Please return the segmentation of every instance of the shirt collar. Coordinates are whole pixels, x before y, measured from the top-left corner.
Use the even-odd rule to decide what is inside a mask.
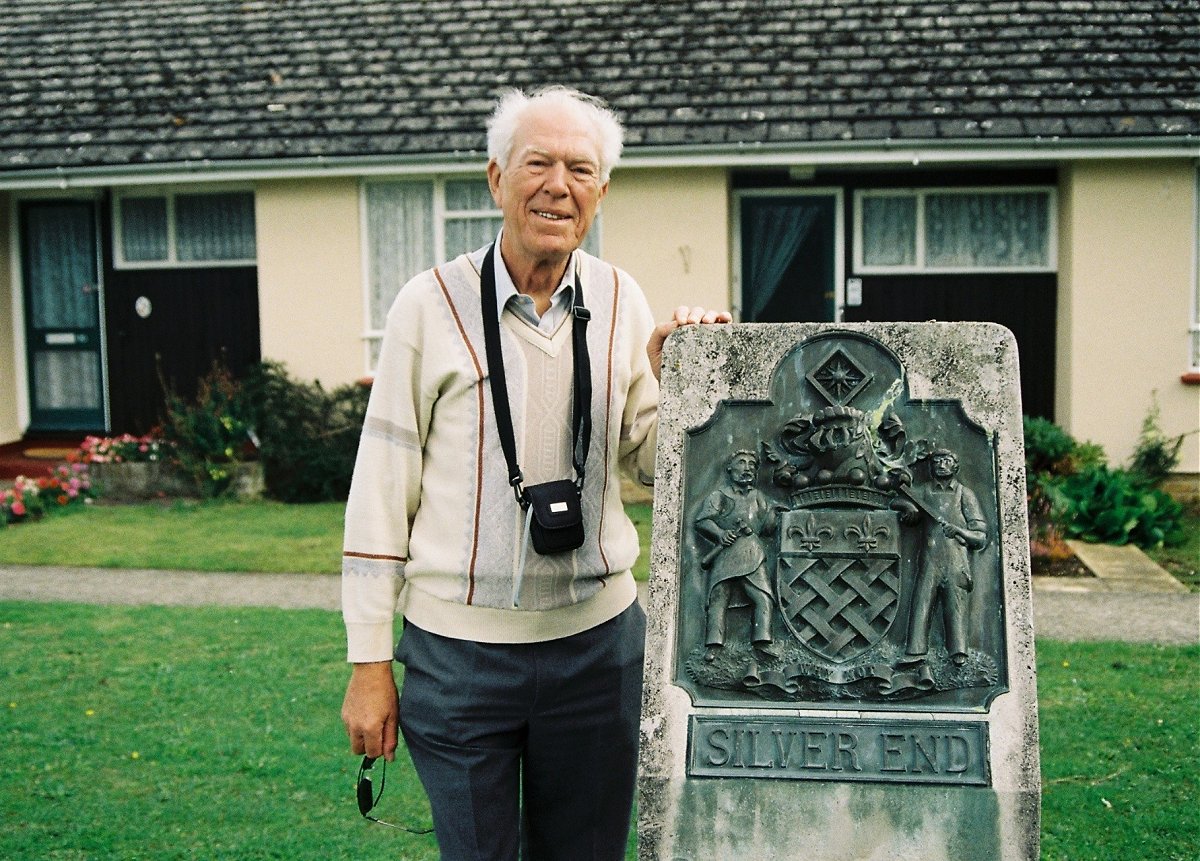
[[[551,297],[551,306],[539,321],[531,303],[514,301],[519,294],[501,256],[500,247],[503,232],[502,228],[495,241],[495,253],[493,257],[498,319],[511,301],[513,311],[535,326],[543,329],[542,322],[556,324],[550,328],[557,328],[557,321],[564,317],[568,307],[574,302],[574,275],[578,262],[578,249],[572,253],[564,272],[563,278]],[[487,251],[486,247],[475,253],[480,254],[477,266],[482,266],[482,261]]]

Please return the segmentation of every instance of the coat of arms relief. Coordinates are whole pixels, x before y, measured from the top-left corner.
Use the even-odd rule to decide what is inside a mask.
[[[790,702],[818,707],[895,709],[938,708],[981,710],[1005,687],[1003,605],[993,442],[987,431],[970,420],[957,401],[920,401],[909,398],[903,367],[889,350],[867,335],[834,332],[803,341],[775,369],[770,401],[724,401],[708,423],[689,432],[685,452],[685,506],[676,676],[698,702],[709,704]]]

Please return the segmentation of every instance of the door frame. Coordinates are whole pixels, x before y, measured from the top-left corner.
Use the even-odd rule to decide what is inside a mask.
[[[105,324],[105,273],[103,255],[104,251],[100,207],[103,203],[103,196],[99,189],[73,190],[41,190],[10,194],[8,207],[10,278],[12,286],[12,322],[13,366],[16,379],[16,402],[17,424],[23,434],[29,433],[32,415],[25,308],[25,264],[23,252],[23,226],[20,214],[22,205],[39,201],[56,202],[71,201],[86,202],[92,204],[97,293],[97,301],[103,418],[104,427],[96,430],[109,431],[111,426],[109,395],[107,331]]]
[[[834,216],[833,233],[834,241],[833,256],[834,322],[842,322],[845,304],[845,191],[841,186],[792,187],[737,189],[733,191],[731,211],[731,303],[735,321],[740,321],[743,307],[742,280],[742,234],[741,220],[742,200],[748,198],[808,197],[834,198]]]

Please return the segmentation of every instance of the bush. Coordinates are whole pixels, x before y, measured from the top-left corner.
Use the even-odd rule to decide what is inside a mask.
[[[1051,504],[1051,517],[1064,531],[1067,536],[1093,542],[1123,545],[1130,543],[1143,547],[1156,547],[1180,543],[1185,538],[1181,525],[1183,507],[1160,489],[1146,486],[1130,473],[1123,470],[1111,470],[1105,466],[1091,466],[1076,474],[1041,484]]]
[[[1043,473],[1064,474],[1069,470],[1069,457],[1077,447],[1076,441],[1066,432],[1049,420],[1039,417],[1023,416],[1023,425],[1027,480],[1032,476]]]
[[[1151,406],[1143,421],[1137,445],[1131,459],[1129,470],[1140,482],[1150,486],[1158,487],[1179,462],[1179,454],[1185,435],[1170,437],[1166,436],[1160,426],[1160,418],[1161,414],[1156,392],[1151,393]]]
[[[245,383],[246,398],[253,407],[252,424],[258,440],[268,495],[285,502],[341,501],[347,498],[369,394],[368,386],[353,384],[326,391],[319,382],[305,383],[292,379],[280,363],[266,362],[250,372]]]
[[[220,495],[230,488],[234,476],[230,465],[254,455],[249,435],[250,408],[244,388],[221,361],[214,361],[211,370],[200,380],[195,400],[188,401],[164,385],[164,392],[167,418],[161,431],[166,442],[174,446],[175,458],[181,470],[195,482],[202,495],[213,497]]]
[[[1099,445],[1089,442],[1080,443],[1058,426],[1044,418],[1024,416],[1023,421],[1027,483],[1035,476],[1064,476],[1071,475],[1090,466],[1101,465],[1107,461],[1104,451]]]
[[[1145,463],[1141,470],[1110,470],[1100,445],[1078,442],[1060,428],[1045,419],[1025,417],[1023,423],[1025,436],[1028,510],[1032,547],[1051,557],[1062,551],[1062,538],[1077,538],[1092,542],[1157,547],[1179,543],[1184,537],[1181,526],[1182,506],[1154,486],[1174,466],[1179,444],[1173,441],[1170,463],[1157,479],[1151,478],[1163,464],[1163,435],[1157,431],[1157,404],[1143,424],[1144,453],[1134,455],[1134,463]]]

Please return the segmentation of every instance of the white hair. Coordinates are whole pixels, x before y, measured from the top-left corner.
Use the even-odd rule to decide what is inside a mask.
[[[510,90],[501,96],[487,124],[488,158],[505,168],[511,155],[515,135],[527,111],[534,108],[548,106],[572,112],[591,128],[599,153],[600,182],[607,182],[611,171],[619,159],[623,146],[624,129],[616,115],[601,99],[561,85],[554,85],[540,88],[527,95],[519,89]]]

